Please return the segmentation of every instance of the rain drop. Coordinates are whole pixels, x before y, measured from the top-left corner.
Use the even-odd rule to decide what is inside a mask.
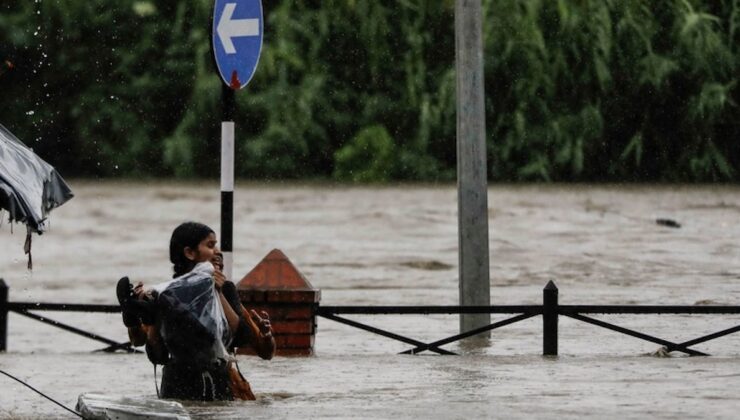
[[[30,116],[35,114],[35,111],[31,110],[29,111],[28,112],[27,110],[26,115],[29,115]]]

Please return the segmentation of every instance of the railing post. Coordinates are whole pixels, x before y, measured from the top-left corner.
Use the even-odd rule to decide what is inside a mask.
[[[0,277],[0,352],[5,352],[7,349],[7,331],[8,309],[8,287],[4,280]]]
[[[543,355],[550,355],[554,356],[558,355],[558,288],[551,279],[543,290]]]

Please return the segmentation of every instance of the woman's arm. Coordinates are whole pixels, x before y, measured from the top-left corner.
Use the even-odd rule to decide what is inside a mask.
[[[229,281],[224,281],[220,282],[216,278],[216,286],[219,291],[219,295],[231,330],[234,334],[236,346],[242,346],[248,343],[252,345],[255,350],[257,355],[264,359],[269,360],[274,356],[276,346],[272,331],[269,315],[263,311],[261,317],[255,310],[247,311],[241,303],[234,283]],[[230,319],[232,312],[237,318],[236,322]]]
[[[232,334],[232,336],[236,334],[239,323],[239,317],[226,298],[223,293],[223,286],[226,281],[225,276],[221,270],[215,266],[214,275],[213,274],[214,287],[217,293],[227,321],[230,330]]]
[[[217,294],[218,294],[220,302],[223,308],[232,336],[236,334],[238,330],[239,324],[239,317],[233,309],[221,291],[222,290],[218,290]]]

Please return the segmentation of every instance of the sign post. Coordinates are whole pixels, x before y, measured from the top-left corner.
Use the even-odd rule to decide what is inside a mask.
[[[234,92],[246,86],[254,75],[260,56],[263,39],[263,14],[261,0],[215,0],[212,35],[212,48],[219,73],[225,84],[222,91],[223,111],[221,127],[221,175],[220,179],[221,195],[221,248],[224,255],[224,275],[229,280],[233,280],[233,206],[235,126],[234,122],[235,98]]]
[[[460,304],[466,306],[490,306],[489,248],[487,196],[487,174],[485,128],[481,0],[457,0],[455,4],[455,24],[457,88],[457,151],[458,185],[459,265],[459,290]],[[488,325],[491,318],[489,313],[476,314],[460,314],[460,331],[464,332]],[[490,330],[484,335],[490,338]]]

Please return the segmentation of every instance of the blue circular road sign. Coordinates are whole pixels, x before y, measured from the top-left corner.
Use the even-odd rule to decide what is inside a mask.
[[[259,59],[263,38],[263,14],[261,0],[215,0],[213,26],[213,50],[220,75],[223,81],[234,90],[239,89],[247,85],[255,72]]]

